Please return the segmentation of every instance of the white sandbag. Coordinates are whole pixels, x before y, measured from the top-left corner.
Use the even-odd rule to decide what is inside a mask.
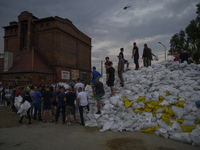
[[[21,107],[21,103],[23,99],[20,94],[18,97],[15,97],[15,103],[14,104],[17,110],[19,110]]]
[[[194,122],[196,121],[192,120],[184,120],[182,124],[184,126],[196,126],[196,124]]]
[[[180,141],[181,143],[182,139],[181,133],[175,133],[171,135],[170,134],[169,138],[174,140],[179,141]]]
[[[161,120],[157,120],[158,125],[162,128],[166,129],[168,126],[168,124]]]
[[[117,123],[113,123],[113,124],[110,128],[111,131],[116,132],[118,131],[119,125]]]
[[[141,130],[140,127],[137,127],[133,130],[136,132],[140,131]]]
[[[106,132],[104,131],[109,130],[112,125],[113,125],[114,121],[108,121],[110,122],[106,122],[103,126],[103,129],[100,130],[100,132]]]
[[[183,108],[174,106],[172,106],[172,110],[175,116],[179,118],[181,118],[183,115]]]
[[[162,128],[158,128],[160,129],[157,129],[160,136],[161,136],[167,139],[169,136],[169,134],[168,134],[166,129]]]
[[[133,124],[134,122],[131,120],[126,121],[124,123],[124,127],[126,128],[130,128]]]
[[[181,133],[182,138],[181,141],[187,143],[191,143],[192,141],[190,137],[190,133]]]

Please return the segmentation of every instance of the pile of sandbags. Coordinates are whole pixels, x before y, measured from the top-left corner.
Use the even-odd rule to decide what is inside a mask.
[[[101,79],[104,85],[105,93],[101,101],[101,115],[96,114],[97,110],[97,104],[95,99],[93,98],[91,86],[86,86],[86,92],[88,93],[90,112],[85,111],[84,113],[85,125],[91,127],[95,126],[102,128],[100,131],[110,130],[115,132],[120,131],[120,132],[124,131],[152,133],[159,135],[165,138],[170,138],[178,141],[195,144],[200,146],[200,109],[196,106],[195,102],[200,99],[200,65],[191,64],[174,62],[170,60],[166,60],[146,68],[142,68],[136,71],[134,70],[125,71],[123,75],[125,87],[120,87],[120,82],[117,76],[116,77],[114,89],[115,95],[110,98],[110,89],[106,84],[106,76],[104,75]]]

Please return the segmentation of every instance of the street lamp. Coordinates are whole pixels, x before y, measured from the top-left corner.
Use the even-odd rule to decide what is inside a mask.
[[[157,42],[160,44],[164,46],[165,50],[165,61],[166,59],[166,46],[164,45],[160,42]]]

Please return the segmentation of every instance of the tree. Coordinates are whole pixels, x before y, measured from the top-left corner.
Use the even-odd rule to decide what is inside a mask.
[[[186,26],[185,33],[182,29],[179,33],[174,34],[170,40],[170,49],[168,55],[173,55],[176,53],[181,53],[183,49],[187,49],[193,59],[198,63],[200,63],[200,3],[196,5],[197,7],[197,12],[196,10],[197,16],[195,20],[193,19],[187,27]]]

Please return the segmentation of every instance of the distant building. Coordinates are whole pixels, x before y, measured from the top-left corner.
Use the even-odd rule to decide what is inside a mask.
[[[26,84],[45,84],[61,82],[65,82],[71,80],[76,80],[79,76],[82,81],[86,82],[90,82],[91,64],[91,38],[86,35],[80,31],[74,26],[70,20],[61,18],[56,16],[39,19],[32,14],[24,10],[18,17],[18,22],[10,22],[10,25],[3,27],[5,31],[4,40],[4,55],[0,59],[0,81],[4,86],[10,83],[19,85]]]

